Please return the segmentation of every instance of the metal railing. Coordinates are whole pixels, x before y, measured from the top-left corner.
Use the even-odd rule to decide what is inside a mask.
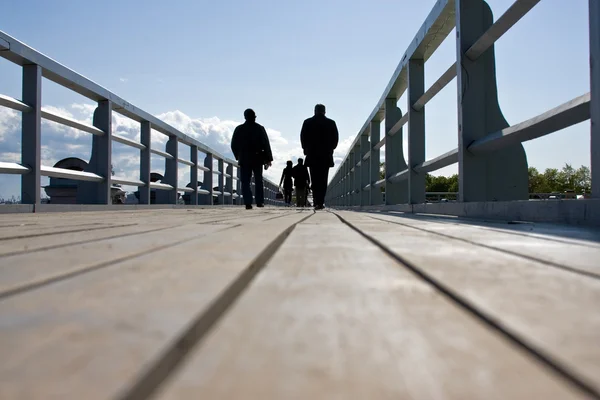
[[[458,163],[459,177],[459,198],[461,202],[479,202],[525,200],[529,199],[528,186],[528,165],[522,142],[535,139],[589,119],[591,123],[591,150],[592,198],[600,198],[600,0],[589,0],[591,91],[526,121],[510,126],[504,118],[498,103],[496,83],[494,43],[536,5],[541,0],[517,0],[495,23],[490,8],[484,0],[438,0],[406,51],[376,106],[360,130],[328,186],[327,204],[334,207],[413,204],[426,203],[425,181],[427,173]],[[425,160],[425,109],[428,102],[455,78],[457,77],[458,147],[433,159]],[[425,90],[424,65],[454,28],[456,28],[457,59],[429,89]],[[408,129],[408,161],[403,155],[402,130],[405,124]],[[385,144],[385,179],[380,179],[380,150]],[[396,103],[407,90],[407,111],[404,115]],[[384,137],[380,139],[380,124],[385,120]],[[385,193],[385,201],[381,189],[383,185]]]
[[[21,204],[41,204],[41,177],[60,178],[78,181],[77,202],[83,204],[112,204],[111,190],[114,184],[139,187],[139,204],[151,204],[151,189],[156,190],[156,204],[177,204],[180,192],[188,194],[190,205],[205,204],[212,205],[216,197],[218,204],[242,204],[240,173],[237,162],[224,156],[161,120],[127,102],[113,93],[6,34],[0,30],[0,56],[22,67],[22,100],[0,94],[0,105],[22,112],[21,163],[0,161],[0,174],[21,174]],[[41,164],[41,119],[52,121],[93,135],[91,157],[85,171],[53,167]],[[41,107],[42,76],[98,103],[91,125],[60,115]],[[138,149],[140,153],[139,179],[129,179],[111,175],[113,141]],[[141,134],[139,143],[112,132],[112,112],[116,112],[140,123]],[[151,154],[165,158],[164,177],[158,182],[151,182]],[[264,177],[265,204],[282,205],[281,201],[276,200],[279,186]],[[178,187],[178,164],[190,166],[190,187]],[[165,151],[153,147],[151,141],[152,130],[168,136]],[[190,147],[190,157],[186,160],[179,152],[179,142]],[[199,170],[203,172],[202,188],[197,186]],[[204,163],[199,163],[199,152],[205,154]],[[218,176],[217,185],[213,187],[213,174]],[[214,168],[215,159],[218,167]],[[232,172],[235,166],[237,173]],[[234,194],[234,180],[236,189]]]

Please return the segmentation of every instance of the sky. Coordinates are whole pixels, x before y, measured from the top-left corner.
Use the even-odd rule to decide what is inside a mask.
[[[266,175],[277,183],[286,160],[303,156],[298,137],[303,119],[312,116],[315,103],[326,104],[328,116],[336,121],[341,135],[332,176],[353,140],[375,106],[409,44],[434,5],[436,0],[288,0],[222,0],[218,1],[188,0],[169,1],[141,0],[91,2],[74,0],[4,0],[0,16],[0,30],[23,42],[226,155],[231,156],[229,143],[234,127],[243,121],[243,110],[249,107],[257,111],[257,121],[266,127],[277,159]],[[495,44],[499,103],[510,125],[524,121],[589,91],[589,61],[588,0],[543,0]],[[576,167],[590,164],[589,120],[574,126],[525,144],[529,165],[539,169],[560,168],[567,162]],[[428,160],[457,147],[456,78],[426,106],[426,155]],[[42,163],[50,166],[62,158],[72,156],[89,159],[91,136],[44,120],[42,127]],[[91,124],[94,102],[44,79],[42,98],[44,107]],[[20,162],[20,114],[0,106],[0,161]],[[454,30],[424,66],[427,89],[455,60],[455,37]],[[138,178],[139,151],[114,143],[113,158],[116,176]],[[0,57],[0,94],[21,98],[21,68]],[[113,132],[139,139],[139,124],[114,112]],[[0,175],[0,198],[20,194],[20,179],[16,176]],[[495,18],[499,17],[515,0],[489,0]],[[162,173],[165,161],[153,156],[152,171]],[[189,167],[181,166],[180,186],[189,183]],[[457,164],[432,173],[437,176],[457,173]],[[163,146],[164,138],[159,134],[152,136],[156,145]],[[406,96],[401,97],[398,105],[406,111]],[[189,150],[181,146],[179,151],[187,157]]]

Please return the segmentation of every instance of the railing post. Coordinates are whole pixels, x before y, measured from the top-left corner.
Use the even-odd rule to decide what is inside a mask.
[[[36,65],[23,65],[22,88],[22,101],[26,104],[31,107],[31,111],[22,113],[22,128],[21,145],[22,149],[21,160],[22,164],[31,169],[28,173],[21,176],[21,204],[33,204],[34,208],[41,203],[41,98],[42,70],[40,66]]]
[[[348,181],[348,206],[353,206],[354,203],[355,178],[354,180],[355,171],[353,164],[355,159],[354,154],[354,149],[351,149],[347,160],[348,164],[348,172],[349,176]]]
[[[139,204],[151,204],[151,189],[150,185],[151,181],[151,123],[148,121],[141,121],[140,143],[146,147],[140,150],[140,180],[146,184],[143,186],[139,187]]]
[[[345,164],[344,162],[345,168],[345,175],[344,182],[345,180],[344,197],[344,205],[347,207],[352,205],[351,201],[352,197],[351,195],[352,185],[352,178],[353,178],[350,165],[353,159],[353,155],[354,154],[350,153],[347,158]]]
[[[213,205],[213,192],[214,194],[213,185],[213,175],[214,171],[213,160],[213,155],[207,152],[204,161],[204,167],[208,168],[208,170],[204,171],[203,188],[208,191],[206,204]]]
[[[190,205],[198,205],[198,146],[194,145],[190,145],[190,160],[194,165],[190,167],[190,179],[192,186],[193,191],[191,194],[191,198]]]
[[[340,206],[345,206],[346,198],[346,188],[347,190],[346,181],[346,164],[345,162],[341,164],[340,171],[341,171],[340,178],[340,196],[341,194],[340,202]]]
[[[380,133],[381,121],[371,121],[370,126],[370,143],[371,153],[369,161],[369,183],[372,185],[369,194],[369,205],[380,205],[382,202],[382,194],[381,187],[374,187],[373,184],[380,180],[380,149],[373,149],[380,141]]]
[[[108,100],[98,101],[98,105],[93,114],[93,125],[104,132],[103,136],[94,135],[92,141],[92,147],[90,160],[85,171],[94,173],[104,178],[103,182],[79,182],[77,192],[77,202],[85,204],[112,204],[111,187],[112,189],[112,168],[111,164],[112,142],[112,102]]]
[[[172,204],[177,204],[178,196],[177,185],[178,187],[178,140],[176,136],[170,136],[165,149],[166,153],[170,154],[173,158],[165,159],[165,173],[162,182],[173,186],[172,190],[157,192],[157,198],[160,193],[162,198],[161,203]]]
[[[359,205],[364,206],[369,205],[370,195],[370,191],[362,189],[370,183],[370,161],[363,159],[366,154],[370,151],[370,143],[368,134],[363,134],[360,139],[360,154],[359,158],[361,161],[360,174],[359,201],[360,201]]]
[[[332,206],[336,206],[337,193],[338,189],[337,180],[337,174],[335,174],[332,180],[325,199],[326,203],[326,204],[330,204]]]
[[[225,174],[224,166],[224,162],[221,158],[218,161],[218,184],[219,192],[221,193],[218,198],[219,198],[218,203],[223,206],[225,197],[224,193],[225,191],[224,182],[224,172]]]
[[[236,204],[238,205],[242,205],[242,199],[241,180],[241,174],[239,164],[236,168],[236,174],[237,178],[236,183],[236,188],[237,200]]]
[[[600,199],[600,2],[597,0],[589,0],[589,24],[590,46],[590,80],[591,92],[590,114],[591,136],[591,161],[592,197]]]
[[[407,106],[408,112],[408,176],[409,202],[411,204],[425,203],[425,173],[419,174],[413,168],[417,165],[425,161],[425,107],[418,111],[413,108],[413,104],[423,95],[425,88],[424,59],[410,59],[408,63],[407,73],[408,77],[408,102]]]
[[[227,198],[227,204],[233,204],[233,165],[230,163],[228,163],[226,169],[226,174],[228,175],[226,178],[226,186],[225,190],[230,194]]]
[[[360,142],[355,146],[354,157],[354,164],[355,168],[354,181],[354,187],[355,191],[353,196],[354,200],[354,206],[360,206],[361,202],[361,195],[362,191],[361,184],[361,167],[356,165],[361,161],[362,157],[360,154]],[[362,167],[362,162],[361,165]]]
[[[357,172],[355,164],[355,159],[354,149],[350,154],[348,162],[349,174],[349,202],[348,206],[354,206],[356,202],[355,203],[356,177],[356,172]]]
[[[457,40],[457,50],[458,130],[459,198],[461,202],[524,200],[528,200],[528,169],[525,151],[521,143],[486,154],[476,156],[466,149],[473,141],[509,126],[500,109],[497,95],[494,45],[474,61],[464,54],[493,23],[492,11],[484,0],[455,0],[455,9]]]
[[[391,129],[402,117],[402,113],[400,109],[397,105],[398,99],[394,98],[385,98],[385,133],[386,137],[385,152],[385,178],[407,169],[407,164],[404,157],[403,146],[402,127],[394,136],[388,135]],[[385,205],[404,204],[408,203],[408,181],[394,182],[388,182],[386,179],[385,188]]]
[[[343,195],[344,183],[343,172],[344,170],[342,166],[341,166],[340,170],[340,174],[338,176],[337,193],[336,197],[337,197],[336,201],[336,205],[339,206],[343,206]]]

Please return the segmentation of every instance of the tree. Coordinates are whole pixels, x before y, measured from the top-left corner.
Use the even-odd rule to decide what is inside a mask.
[[[583,166],[577,169],[573,168],[572,165],[567,163],[561,170],[554,168],[547,168],[542,174],[534,167],[529,167],[528,171],[529,179],[529,193],[544,193],[563,192],[567,190],[573,190],[576,194],[591,193],[591,172],[589,167]],[[459,192],[459,181],[457,173],[448,177],[426,174],[426,192]],[[380,178],[384,180],[385,174],[385,164],[380,162]]]
[[[544,193],[563,192],[567,190],[572,190],[576,193],[589,193],[591,190],[591,175],[589,167],[585,166],[575,169],[570,164],[567,164],[560,170],[553,168],[547,168],[541,175],[535,167],[529,167],[529,193]]]
[[[449,177],[441,176],[434,176],[427,173],[426,176],[426,192],[458,192],[458,174],[455,174]],[[380,165],[380,179],[384,179],[386,175],[385,163],[381,162]]]
[[[585,166],[582,166],[574,172],[574,184],[577,189],[575,191],[580,191],[584,193],[591,193],[591,172],[589,167]]]

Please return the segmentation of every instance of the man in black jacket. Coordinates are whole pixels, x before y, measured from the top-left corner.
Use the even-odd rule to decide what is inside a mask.
[[[251,109],[244,110],[245,123],[236,127],[233,134],[231,144],[231,148],[234,155],[239,164],[243,198],[247,209],[251,209],[253,197],[251,187],[251,179],[253,173],[255,180],[255,195],[257,207],[264,207],[264,189],[262,175],[262,170],[263,166],[270,166],[273,158],[267,133],[263,126],[255,122],[256,118],[255,112]]]
[[[312,180],[313,198],[315,209],[323,209],[327,185],[329,169],[334,166],[333,153],[338,144],[339,138],[338,130],[335,121],[326,117],[325,114],[326,110],[324,105],[316,104],[314,111],[315,115],[305,120],[302,127],[301,134],[301,142],[306,158],[305,165],[309,167]]]

